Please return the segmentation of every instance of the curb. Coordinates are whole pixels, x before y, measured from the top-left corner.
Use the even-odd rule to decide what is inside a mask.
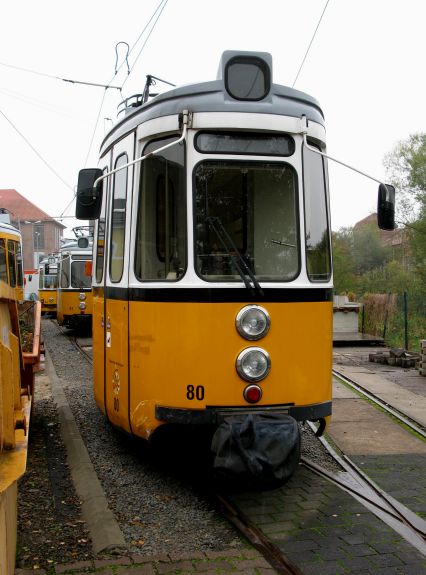
[[[59,378],[56,373],[54,366],[46,349],[45,356],[45,373],[50,380],[53,398],[57,406],[61,437],[67,452],[67,458],[76,492],[82,503],[82,515],[87,525],[92,541],[93,553],[98,554],[104,552],[125,552],[127,548],[123,534],[113,514],[109,508],[107,500],[79,431]]]

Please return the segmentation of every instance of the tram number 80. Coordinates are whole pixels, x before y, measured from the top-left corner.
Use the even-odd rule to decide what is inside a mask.
[[[204,399],[205,393],[204,386],[199,385],[201,386],[188,385],[187,387],[187,391],[186,396],[188,400],[192,400],[196,399],[200,401]]]

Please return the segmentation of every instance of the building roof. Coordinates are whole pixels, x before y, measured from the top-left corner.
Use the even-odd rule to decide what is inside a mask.
[[[14,189],[0,189],[0,207],[5,208],[10,212],[12,221],[20,221],[22,224],[25,220],[34,221],[40,220],[44,221],[48,220],[54,223],[61,228],[67,227],[55,220],[45,212],[39,208]]]
[[[373,213],[368,216],[357,222],[354,226],[354,230],[358,229],[358,230],[366,226],[375,227],[379,232],[381,239],[384,244],[391,245],[395,246],[403,244],[406,233],[404,229],[398,228],[391,230],[380,230],[377,226],[377,213]]]

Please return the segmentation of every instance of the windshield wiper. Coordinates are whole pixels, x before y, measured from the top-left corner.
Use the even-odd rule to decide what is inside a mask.
[[[211,227],[218,237],[228,255],[231,259],[239,275],[248,289],[254,289],[258,291],[260,295],[264,295],[261,287],[255,276],[240,253],[234,242],[218,216],[206,216],[205,220]],[[253,286],[249,283],[251,279]],[[229,246],[230,246],[233,251],[230,250]]]

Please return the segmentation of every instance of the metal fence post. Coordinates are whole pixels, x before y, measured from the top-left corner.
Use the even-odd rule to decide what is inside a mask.
[[[404,295],[404,330],[405,344],[405,348],[408,352],[409,341],[408,343],[408,299],[407,292],[404,292],[403,297]]]

